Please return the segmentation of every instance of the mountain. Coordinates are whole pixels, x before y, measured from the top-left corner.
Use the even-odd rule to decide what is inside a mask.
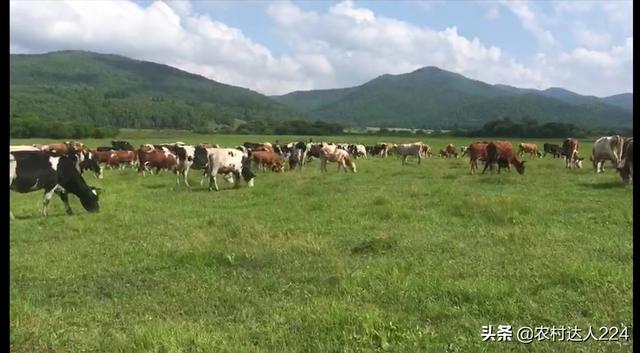
[[[307,116],[256,92],[247,89],[224,84],[168,66],[150,62],[134,60],[121,56],[80,51],[63,51],[36,55],[10,55],[10,115],[34,114],[48,119],[86,121],[108,126],[136,128],[174,128],[183,129],[220,124],[233,125],[234,119],[247,120],[272,119],[276,120],[309,118]]]
[[[610,96],[603,98],[604,101],[612,105],[617,106],[626,110],[632,111],[633,107],[633,93],[624,93],[621,94]]]
[[[524,89],[506,85],[492,85],[434,67],[425,67],[406,74],[380,76],[360,86],[340,89],[297,92],[271,97],[282,103],[316,117],[328,120],[364,126],[429,128],[478,127],[489,121],[508,116],[512,118],[532,118],[542,122],[561,122],[592,127],[630,127],[632,123],[632,113],[601,98],[580,95],[560,88],[551,88],[546,90]]]

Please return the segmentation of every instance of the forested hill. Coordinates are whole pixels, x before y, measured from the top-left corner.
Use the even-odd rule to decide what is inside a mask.
[[[10,115],[15,116],[35,115],[41,118],[90,122],[98,125],[131,128],[167,128],[190,129],[221,124],[232,125],[235,120],[276,120],[309,119],[305,115],[251,90],[219,83],[166,65],[134,60],[120,56],[78,51],[62,51],[36,55],[10,55]]]
[[[425,67],[410,73],[397,75],[382,75],[360,86],[340,89],[299,91],[280,96],[271,96],[276,100],[316,117],[328,120],[368,126],[430,128],[454,128],[458,127],[473,128],[481,126],[487,122],[507,117],[513,119],[531,118],[543,122],[571,123],[578,126],[593,127],[632,127],[632,114],[630,110],[631,94],[601,98],[584,96],[559,88],[553,88],[542,91],[533,89],[524,89],[503,85],[492,85],[434,67]]]

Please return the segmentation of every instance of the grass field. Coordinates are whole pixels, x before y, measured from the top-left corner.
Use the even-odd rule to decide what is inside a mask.
[[[10,223],[10,343],[12,352],[580,352],[619,352],[632,350],[632,186],[623,184],[613,168],[598,176],[586,162],[582,170],[566,170],[561,159],[527,159],[525,174],[469,175],[468,159],[446,160],[435,158],[403,166],[394,158],[357,160],[358,174],[335,173],[335,164],[323,175],[316,160],[300,172],[258,173],[254,188],[235,188],[220,180],[221,192],[209,192],[199,185],[200,173],[191,173],[192,191],[175,187],[175,177],[168,173],[141,178],[132,170],[106,172],[103,181],[86,174],[89,184],[103,188],[100,214],[87,214],[74,196],[70,201],[76,215],[66,216],[59,198],[52,199],[47,220],[40,217],[41,192],[11,195],[10,206],[17,219]],[[516,342],[515,330],[520,327],[572,325],[585,329],[624,325],[629,327],[629,342],[534,342],[528,345]],[[121,137],[135,144],[181,141],[188,143],[211,142],[231,146],[247,141],[292,141],[292,137],[254,136],[218,136],[127,132]],[[514,326],[513,342],[481,342],[481,326],[507,324]],[[409,141],[413,139],[357,137],[313,138],[339,142]],[[474,139],[424,139],[436,151],[448,143],[467,144]],[[581,154],[588,161],[590,144],[582,141]],[[84,140],[89,146],[108,145],[108,141]],[[13,140],[12,144],[49,141]]]

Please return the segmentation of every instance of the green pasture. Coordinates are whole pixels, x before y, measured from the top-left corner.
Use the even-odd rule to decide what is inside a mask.
[[[580,154],[585,157],[585,169],[565,169],[562,159],[526,157],[526,174],[508,173],[469,176],[468,159],[443,159],[436,157],[402,166],[397,157],[357,159],[357,174],[337,172],[332,164],[323,174],[315,160],[301,170],[282,173],[257,172],[254,189],[242,184],[238,190],[220,179],[221,192],[211,192],[199,185],[200,171],[190,174],[192,190],[176,186],[175,176],[167,172],[142,178],[133,170],[106,170],[104,180],[85,174],[88,184],[102,188],[99,214],[87,214],[73,195],[70,199],[75,214],[67,217],[60,199],[53,197],[46,220],[40,216],[42,191],[25,194],[10,193],[10,207],[17,219],[10,221],[10,347],[12,352],[543,352],[630,352],[632,348],[632,185],[625,185],[608,162],[604,174],[596,175],[589,163],[590,141],[581,141]],[[556,326],[594,327],[627,325],[629,341],[548,342],[518,343],[515,336],[517,327]],[[206,142],[232,147],[246,141],[293,142],[303,137],[273,136],[196,135],[178,132],[125,132],[119,138],[133,143]],[[515,335],[511,342],[481,342],[482,325],[512,324]],[[313,137],[314,141],[370,143],[381,142],[414,142],[415,138],[364,136]],[[468,145],[474,138],[421,138],[436,151],[448,144]],[[82,140],[90,147],[109,145],[109,140]],[[11,140],[12,144],[47,143],[51,140]],[[515,145],[520,142],[561,142],[554,140],[509,140]]]

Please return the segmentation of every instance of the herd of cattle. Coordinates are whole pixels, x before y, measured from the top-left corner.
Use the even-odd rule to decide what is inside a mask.
[[[99,189],[88,185],[82,176],[85,171],[91,171],[102,180],[104,166],[121,169],[130,166],[137,169],[142,176],[155,170],[156,174],[163,170],[175,172],[177,185],[183,183],[189,188],[188,175],[191,169],[202,171],[201,186],[207,177],[209,181],[209,190],[219,190],[216,177],[219,173],[228,181],[238,187],[241,178],[251,187],[256,176],[253,170],[259,169],[277,172],[300,169],[314,159],[319,159],[321,172],[327,171],[327,162],[336,162],[339,170],[356,172],[355,159],[375,156],[385,158],[395,154],[405,165],[408,157],[416,157],[419,165],[422,158],[432,158],[431,146],[420,142],[404,144],[380,143],[375,145],[296,142],[285,144],[247,142],[234,148],[226,148],[213,144],[188,145],[181,142],[165,144],[144,144],[136,149],[128,141],[112,141],[112,146],[91,148],[77,141],[69,141],[61,144],[10,146],[10,189],[22,193],[45,189],[41,213],[46,216],[49,201],[54,194],[59,195],[68,214],[72,213],[68,200],[68,193],[76,195],[85,209],[90,212],[98,212]],[[578,139],[566,138],[561,145],[545,143],[541,152],[536,144],[520,143],[516,152],[509,141],[490,141],[474,142],[457,150],[453,143],[440,150],[441,158],[452,158],[469,157],[471,175],[478,169],[477,161],[484,161],[483,175],[488,167],[492,171],[497,163],[499,174],[502,168],[510,171],[511,164],[519,174],[524,174],[524,155],[541,158],[549,154],[556,158],[565,158],[566,168],[582,168],[583,157],[579,156]],[[600,137],[595,141],[592,150],[591,159],[595,172],[600,173],[604,171],[604,161],[611,161],[625,183],[632,182],[633,174],[633,138],[615,136]]]

